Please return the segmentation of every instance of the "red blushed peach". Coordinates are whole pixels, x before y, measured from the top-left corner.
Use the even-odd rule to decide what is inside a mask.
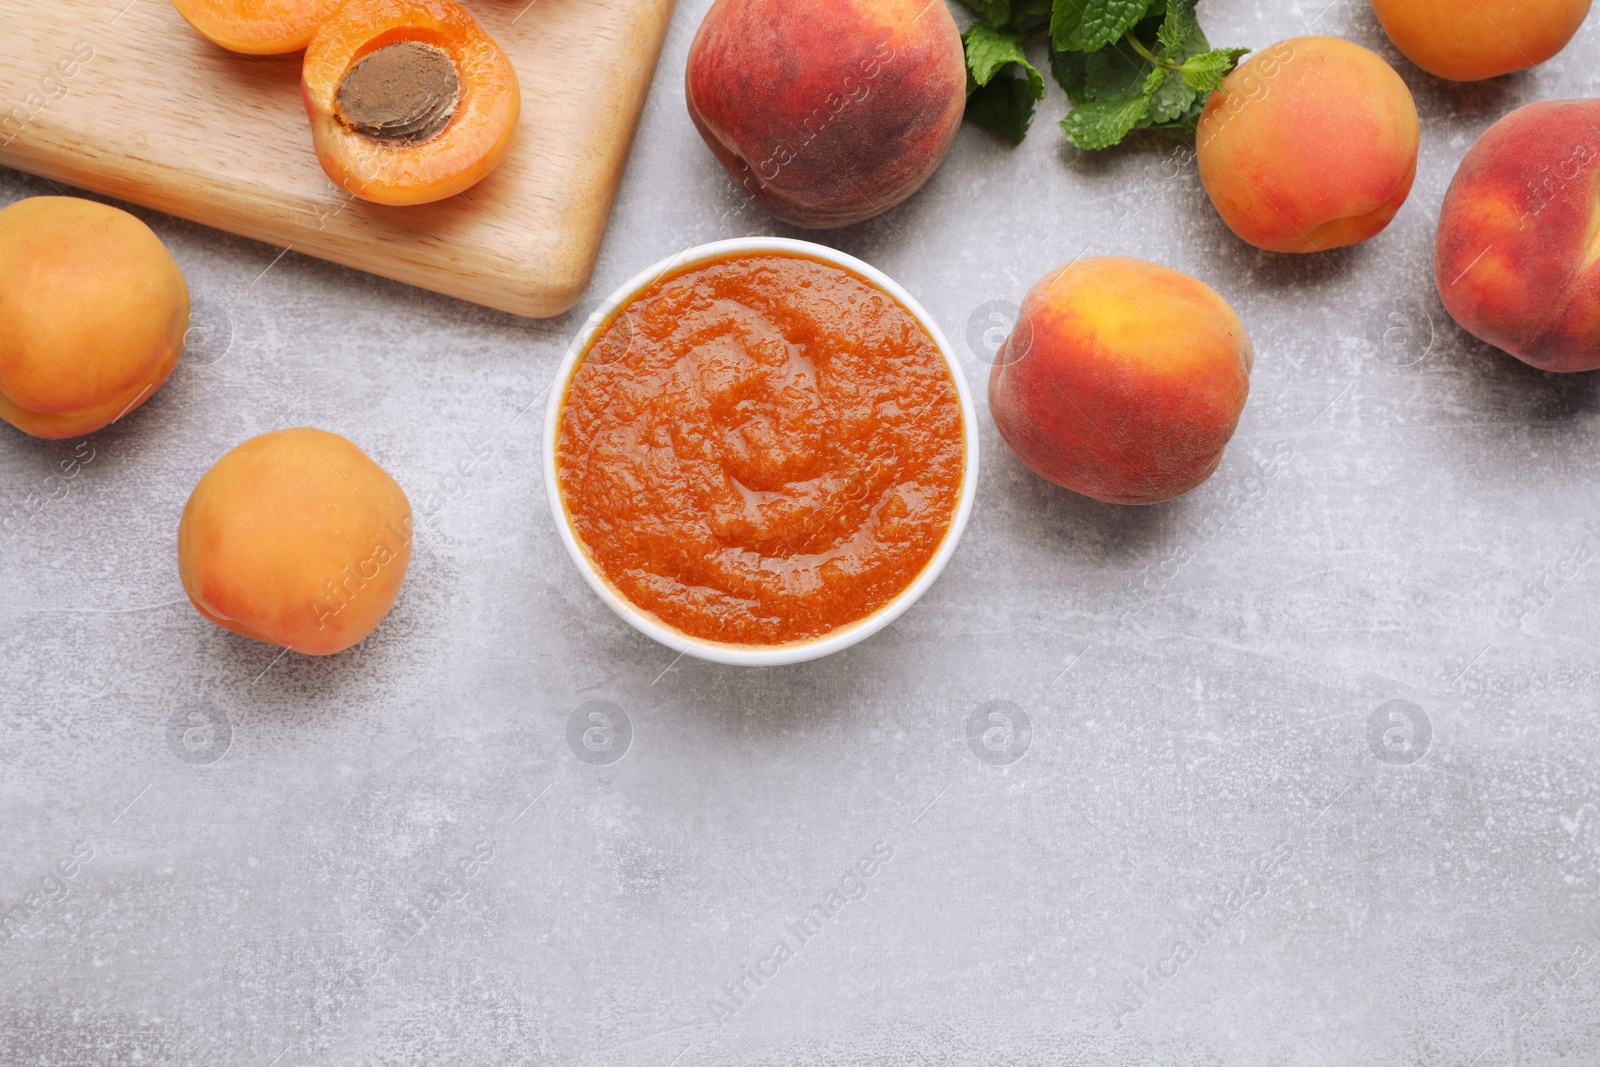
[[[293,428],[256,436],[229,451],[200,479],[184,509],[178,531],[179,574],[185,591],[201,615],[230,631],[304,653],[324,655],[345,650],[365,638],[386,615],[399,592],[410,557],[411,509],[404,491],[381,467],[343,436],[309,428]]]
[[[1173,498],[1200,485],[1215,471],[1234,432],[1248,394],[1254,349],[1244,325],[1219,293],[1188,275],[1138,259],[1107,257],[1077,261],[1046,276],[1027,295],[1018,322],[990,374],[990,410],[1005,442],[1034,472],[1066,488],[1113,504],[1151,504]]]
[[[181,354],[190,311],[189,291],[177,263],[152,231],[131,214],[108,205],[72,197],[42,196],[21,200],[0,211],[0,418],[29,434],[46,438],[73,437],[100,429],[143,403],[169,377]]]
[[[777,218],[801,227],[837,227],[868,219],[906,200],[929,179],[948,151],[964,114],[966,77],[961,37],[943,0],[716,0],[701,26],[689,52],[686,86],[690,116],[711,150],[744,192]]]
[[[1447,193],[1440,216],[1435,255],[1436,284],[1446,309],[1466,331],[1531,365],[1548,371],[1567,372],[1600,369],[1600,100],[1535,102],[1497,121],[1467,153]]]
[[[1220,216],[1239,237],[1256,247],[1279,252],[1313,252],[1362,242],[1385,228],[1408,196],[1415,178],[1419,145],[1419,121],[1413,98],[1398,74],[1378,55],[1353,43],[1334,37],[1301,37],[1276,44],[1238,67],[1208,101],[1197,130],[1198,163],[1203,183]]]
[[[1396,47],[1421,69],[1440,77],[1460,81],[1479,80],[1530,68],[1553,57],[1571,41],[1590,11],[1591,0],[1372,0],[1373,10]]]

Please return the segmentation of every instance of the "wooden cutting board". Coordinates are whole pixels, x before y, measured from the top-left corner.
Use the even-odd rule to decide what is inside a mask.
[[[315,156],[299,87],[300,56],[248,57],[221,50],[196,33],[165,0],[0,0],[0,164],[126,200],[276,245],[521,315],[540,317],[562,314],[578,301],[590,277],[675,0],[467,0],[465,6],[511,57],[522,89],[521,125],[507,158],[492,174],[462,195],[431,205],[393,209],[356,200],[326,177]]]

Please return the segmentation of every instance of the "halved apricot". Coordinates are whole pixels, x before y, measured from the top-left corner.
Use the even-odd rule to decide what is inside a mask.
[[[339,6],[342,0],[173,0],[175,8],[201,34],[224,49],[247,54],[277,54],[298,51],[306,47],[318,28]]]
[[[464,9],[450,0],[349,0],[317,32],[306,52],[301,85],[318,157],[330,179],[359,198],[390,206],[430,203],[462,192],[486,176],[507,153],[519,117],[521,92],[509,58]]]

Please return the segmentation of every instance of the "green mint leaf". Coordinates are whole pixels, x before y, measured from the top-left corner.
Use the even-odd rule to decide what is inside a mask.
[[[1061,122],[1061,128],[1068,141],[1081,149],[1094,150],[1110,147],[1118,143],[1148,115],[1150,104],[1148,97],[1141,96],[1118,101],[1097,101],[1081,105],[1068,114]]]
[[[961,0],[963,5],[975,12],[984,23],[997,27],[1003,25],[1010,17],[1010,0]]]
[[[1056,0],[1053,8],[1050,26],[1051,43],[1053,51],[1068,51],[1079,50],[1075,42],[1083,18],[1083,5],[1089,0]]]
[[[1181,114],[1169,121],[1151,123],[1151,128],[1178,130],[1193,133],[1197,130],[1198,124],[1207,102],[1209,94],[1194,93],[1190,106]],[[1181,78],[1175,78],[1174,81],[1181,82]]]
[[[1036,24],[1050,16],[1052,0],[961,0],[962,4],[977,14],[981,22],[995,29],[1008,29],[1020,30],[1033,28],[1030,23]]]
[[[1156,68],[1162,77],[1153,78],[1148,90],[1151,97],[1151,111],[1146,125],[1163,128],[1182,119],[1193,105],[1196,93],[1171,67],[1175,61],[1180,62],[1198,48],[1203,39],[1193,15],[1196,0],[1165,0],[1163,16],[1156,30],[1154,43],[1143,42],[1157,54],[1159,63]],[[1141,32],[1148,28],[1146,24],[1140,27]]]
[[[1183,81],[1195,92],[1208,95],[1219,87],[1224,79],[1237,65],[1240,58],[1252,50],[1239,48],[1226,48],[1213,50],[1188,57],[1182,63],[1179,68]]]
[[[1177,57],[1194,34],[1199,33],[1199,25],[1194,11],[1198,0],[1165,0],[1165,16],[1158,32],[1159,55],[1162,59],[1171,60]]]
[[[1067,140],[1080,148],[1094,150],[1117,144],[1132,130],[1143,128],[1195,131],[1208,98],[1248,49],[1212,49],[1195,16],[1199,0],[1053,0],[1049,27],[1051,43],[1050,72],[1076,107],[1060,124]],[[1024,34],[1037,28],[1043,0],[1007,0],[1014,16],[1005,29]],[[979,58],[999,62],[991,71],[975,63],[974,74],[994,76],[994,71],[1018,61],[996,47],[992,56],[979,48]],[[963,0],[969,4],[991,4],[997,0]]]
[[[1050,10],[1051,0],[1008,0],[1011,4],[1011,15],[1010,28],[1016,30],[1031,30],[1041,26],[1050,20]]]
[[[1029,80],[1010,74],[1004,74],[970,93],[966,107],[966,117],[1018,143],[1024,139],[1033,118],[1036,99]]]
[[[1141,57],[1124,43],[1120,43],[1082,56],[1083,81],[1082,100],[1077,102],[1124,99],[1138,95],[1142,92],[1151,68]]]
[[[1195,102],[1196,92],[1177,73],[1161,69],[1162,81],[1151,95],[1150,126],[1165,126],[1185,116]]]
[[[1090,99],[1086,94],[1087,82],[1086,65],[1090,57],[1078,52],[1062,52],[1052,50],[1050,57],[1050,67],[1052,75],[1074,105],[1085,103]]]
[[[1197,127],[1197,121],[1186,117],[1167,123],[1152,123],[1142,128],[1158,131],[1175,131],[1192,135],[1196,133]]]
[[[1027,75],[1027,83],[1034,100],[1042,99],[1044,91],[1044,78],[1027,58],[1022,48],[1022,35],[995,29],[981,23],[974,26],[963,35],[969,76],[977,88],[988,85],[998,72],[1009,64],[1015,64],[1023,68]]]
[[[1146,17],[1150,0],[1055,0],[1051,24],[1051,37],[1055,50],[1092,52],[1118,40],[1135,25]]]
[[[1166,13],[1157,33],[1159,56],[1163,65],[1177,65],[1181,75],[1183,63],[1210,51],[1210,45],[1194,18],[1193,11],[1195,0],[1166,0]],[[1192,84],[1189,77],[1174,75],[1166,79],[1153,96],[1150,125],[1155,128],[1194,129],[1210,91]]]

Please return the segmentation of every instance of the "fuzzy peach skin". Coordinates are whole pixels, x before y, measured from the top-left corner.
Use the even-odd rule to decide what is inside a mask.
[[[1372,0],[1373,11],[1397,48],[1418,67],[1439,77],[1460,81],[1480,80],[1530,68],[1552,58],[1569,43],[1591,10],[1591,0]]]
[[[1260,248],[1280,252],[1313,252],[1362,242],[1386,228],[1410,192],[1416,174],[1420,125],[1413,97],[1397,73],[1378,54],[1335,37],[1301,37],[1271,46],[1236,69],[1207,103],[1197,130],[1198,165],[1204,186],[1223,220],[1241,239]]]
[[[1531,365],[1548,371],[1567,372],[1600,369],[1600,99],[1531,103],[1498,120],[1467,153],[1444,199],[1436,238],[1435,278],[1444,307],[1466,331]]]
[[[228,630],[303,653],[322,655],[340,652],[364,639],[388,613],[400,589],[410,557],[412,508],[402,488],[380,467],[345,437],[312,428],[291,428],[253,437],[228,452],[200,479],[186,505],[178,529],[179,572],[185,592],[202,615]]]
[[[0,417],[27,433],[44,438],[67,438],[98,430],[142,404],[168,378],[181,354],[190,311],[189,293],[180,268],[155,234],[142,221],[115,207],[72,197],[42,196],[21,200],[0,211]]]
[[[1217,468],[1246,401],[1255,350],[1243,323],[1225,300],[1205,283],[1168,268],[1129,257],[1081,259],[1046,276],[1027,294],[1016,326],[992,369],[989,386],[990,411],[1005,442],[1031,469],[1052,482],[1102,501],[1121,504],[1151,504],[1173,498],[1202,484]]]
[[[689,51],[686,80],[688,111],[706,143],[746,196],[783,221],[807,228],[839,227],[871,218],[906,200],[930,178],[948,152],[964,114],[966,77],[961,37],[943,0],[716,0],[700,27]]]

